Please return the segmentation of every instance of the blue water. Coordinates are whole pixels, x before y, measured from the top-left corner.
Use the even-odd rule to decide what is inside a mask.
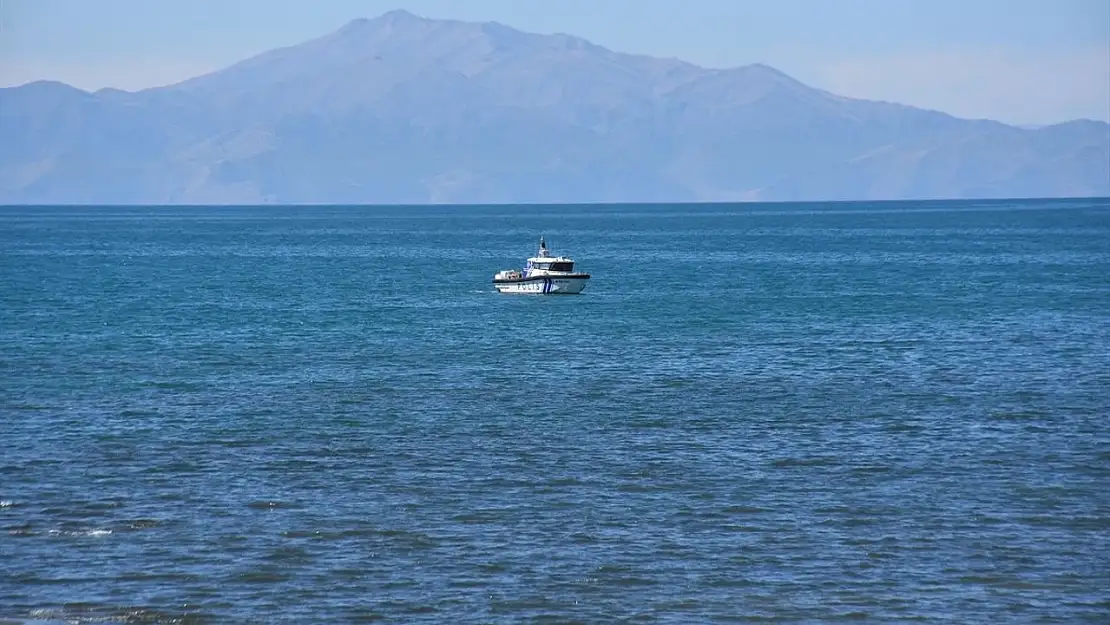
[[[0,223],[0,622],[31,623],[717,623],[747,621],[1110,623],[1110,200],[819,205],[304,208],[2,208]],[[582,296],[499,296],[489,278],[534,253],[539,236],[594,276]]]

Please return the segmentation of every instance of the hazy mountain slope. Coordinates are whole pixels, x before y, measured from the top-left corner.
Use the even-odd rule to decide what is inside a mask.
[[[616,53],[571,36],[527,34],[501,25],[425,19],[397,10],[372,20],[355,20],[335,32],[296,46],[270,51],[218,71],[174,85],[134,93],[106,90],[91,94],[56,83],[38,83],[0,90],[0,201],[12,203],[236,203],[253,202],[344,203],[667,201],[1110,195],[1110,124],[1082,121],[1029,130],[894,104],[856,100],[813,89],[763,64],[713,71],[679,61]]]

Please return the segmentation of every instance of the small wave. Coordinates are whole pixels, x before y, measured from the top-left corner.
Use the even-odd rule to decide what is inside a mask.
[[[264,570],[257,570],[245,572],[238,575],[237,579],[242,582],[254,584],[267,584],[284,582],[290,579],[290,574],[282,570],[270,569]]]
[[[164,523],[160,520],[154,519],[136,519],[126,522],[126,528],[132,530],[138,530],[154,528],[161,526]]]
[[[290,502],[278,500],[257,500],[246,503],[246,505],[249,509],[256,510],[297,509],[303,508],[303,506],[294,502]]]
[[[82,537],[86,536],[91,537],[99,537],[111,535],[114,530],[102,528],[93,528],[95,529],[81,530],[70,530],[52,529],[47,531],[48,534],[53,536]]]
[[[755,506],[739,505],[732,505],[723,509],[722,512],[729,515],[738,514],[742,515],[745,514],[758,514],[772,512],[769,508]]]
[[[30,524],[21,524],[23,525],[11,526],[5,528],[10,536],[34,536],[35,534]]]
[[[87,603],[74,603],[58,608],[42,608],[31,610],[28,615],[36,625],[81,625],[95,623],[109,623],[123,625],[139,624],[150,625],[192,625],[208,621],[203,615],[193,613],[173,614],[157,610],[135,607],[110,607]],[[30,625],[30,622],[17,621],[23,625]]]
[[[840,459],[834,456],[827,455],[823,456],[793,457],[778,458],[771,463],[773,467],[780,468],[800,468],[817,467],[834,466],[840,464]]]

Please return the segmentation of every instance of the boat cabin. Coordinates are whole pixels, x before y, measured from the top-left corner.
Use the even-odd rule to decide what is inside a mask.
[[[537,256],[529,258],[523,272],[525,276],[532,275],[535,273],[542,274],[550,272],[563,273],[573,273],[574,261],[570,258],[561,256],[557,257],[551,256],[545,242],[544,238],[541,236],[539,248]]]
[[[572,272],[574,264],[572,260],[565,258],[537,258],[528,259],[526,269],[530,271],[533,270],[538,270],[558,272]]]

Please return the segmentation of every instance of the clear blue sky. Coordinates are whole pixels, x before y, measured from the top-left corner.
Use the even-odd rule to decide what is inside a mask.
[[[426,17],[499,22],[531,32],[574,34],[619,51],[678,57],[704,66],[723,67],[763,61],[813,85],[845,95],[897,101],[969,117],[989,117],[1013,123],[1047,123],[1081,117],[1110,120],[1110,0],[0,0],[0,86],[40,79],[61,80],[88,90],[108,86],[131,89],[170,83],[223,66],[260,51],[317,37],[357,17],[372,17],[400,7]]]

